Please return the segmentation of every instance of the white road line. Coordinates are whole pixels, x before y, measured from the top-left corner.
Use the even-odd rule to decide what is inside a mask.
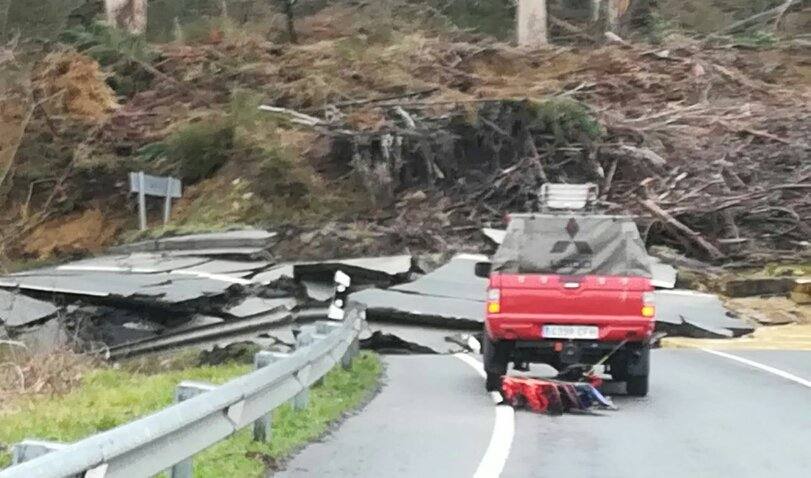
[[[235,284],[248,285],[253,283],[249,280],[235,277],[224,274],[217,274],[200,271],[182,270],[172,270],[169,274],[179,275],[183,275],[214,280],[219,281],[227,282]]]
[[[469,355],[461,353],[455,355],[455,357],[461,360],[472,367],[482,378],[486,378],[486,374],[483,367],[483,364]]]
[[[495,410],[495,419],[490,441],[475,473],[473,478],[496,478],[501,475],[509,455],[514,435],[514,411],[512,407],[507,405],[496,405]],[[482,363],[467,354],[455,354],[456,357],[470,366],[484,378],[486,375]],[[497,392],[492,392],[491,396],[496,404],[500,403],[503,397]]]
[[[708,349],[700,349],[705,352],[739,362],[758,369],[771,373],[809,388],[811,388],[811,381],[802,378],[779,369],[766,365],[735,355]]]

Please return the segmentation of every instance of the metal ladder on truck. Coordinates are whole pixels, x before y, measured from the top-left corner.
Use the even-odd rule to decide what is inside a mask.
[[[598,189],[597,185],[592,183],[580,184],[565,184],[545,183],[540,188],[538,197],[539,201],[539,205],[542,212],[549,212],[555,210],[567,210],[571,211],[576,210],[591,210],[596,202],[598,195]]]

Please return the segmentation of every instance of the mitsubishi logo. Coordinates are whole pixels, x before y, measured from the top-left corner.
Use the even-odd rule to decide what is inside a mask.
[[[586,255],[591,255],[593,251],[588,243],[583,241],[557,241],[553,246],[551,252],[557,254],[561,254],[568,251],[571,246],[575,247],[577,254]]]
[[[566,223],[565,229],[569,236],[573,239],[575,235],[579,232],[579,226],[574,218],[570,218],[570,219],[567,224]]]
[[[587,267],[590,265],[593,251],[588,242],[574,240],[575,236],[579,233],[579,225],[575,219],[571,218],[567,223],[564,229],[571,239],[569,241],[563,240],[555,242],[550,253],[557,254],[566,254],[573,246],[576,252],[556,261],[556,267]]]

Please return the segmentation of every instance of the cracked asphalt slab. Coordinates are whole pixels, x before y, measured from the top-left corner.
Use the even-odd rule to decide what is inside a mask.
[[[546,416],[524,411],[515,412],[512,443],[500,477],[554,476],[593,477],[641,477],[722,476],[749,477],[773,476],[790,477],[806,476],[811,466],[808,444],[811,440],[811,388],[750,365],[699,350],[681,349],[660,349],[653,352],[650,396],[643,398],[628,397],[616,392],[622,387],[608,386],[620,410],[589,415]],[[289,462],[286,470],[273,476],[362,476],[473,477],[486,451],[495,425],[492,399],[484,391],[481,377],[474,368],[453,356],[439,356],[386,356],[388,380],[377,397],[360,413],[350,418],[322,442],[309,445]],[[807,379],[811,379],[811,351],[737,351],[733,355]]]

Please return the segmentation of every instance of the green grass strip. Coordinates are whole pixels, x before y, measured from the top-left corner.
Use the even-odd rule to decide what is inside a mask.
[[[97,370],[88,374],[80,387],[61,397],[47,397],[18,402],[0,409],[0,469],[10,464],[10,446],[26,438],[71,442],[134,420],[171,404],[176,384],[183,380],[195,380],[222,383],[250,371],[250,366],[239,364],[227,364],[216,366],[207,366],[147,375],[114,369]],[[311,389],[309,408],[296,412],[288,403],[274,411],[272,437],[269,443],[252,442],[250,426],[194,457],[195,477],[219,477],[226,476],[257,477],[264,476],[266,471],[301,446],[323,434],[331,423],[364,402],[376,388],[381,372],[381,364],[376,354],[364,353],[356,358],[351,369],[346,371],[337,366],[325,378],[323,384]]]

